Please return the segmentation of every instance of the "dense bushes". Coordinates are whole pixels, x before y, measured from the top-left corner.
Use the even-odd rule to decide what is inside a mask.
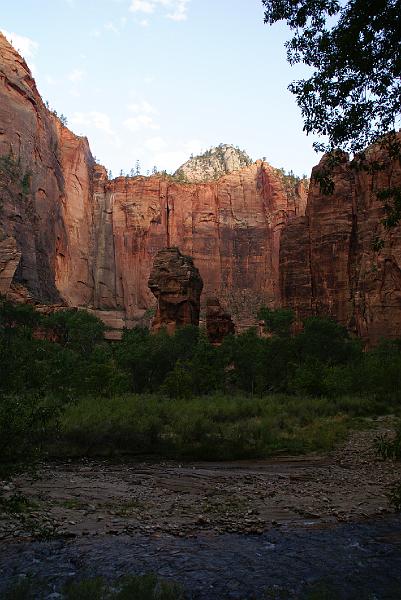
[[[54,586],[49,579],[39,580],[30,576],[17,579],[5,592],[2,596],[3,600],[31,600],[35,598],[56,597],[62,600],[184,600],[188,597],[180,583],[162,579],[152,573],[142,575],[129,575],[113,581],[108,581],[101,577],[86,579],[73,578],[66,582],[58,592],[52,593]]]
[[[121,449],[177,452],[192,445],[192,454],[228,456],[241,455],[258,455],[277,444],[283,448],[283,437],[266,438],[267,433],[280,428],[266,418],[266,405],[260,406],[255,399],[279,393],[293,398],[292,415],[298,404],[305,405],[305,396],[326,398],[336,412],[326,415],[348,414],[356,407],[360,415],[394,411],[401,399],[401,341],[386,341],[368,352],[338,324],[328,319],[314,318],[306,320],[302,333],[291,335],[292,314],[288,311],[263,311],[269,334],[261,339],[253,328],[237,336],[228,336],[219,348],[211,346],[202,331],[194,327],[185,327],[169,337],[164,331],[154,336],[145,329],[124,330],[122,342],[110,343],[103,340],[104,325],[86,311],[64,310],[48,316],[40,315],[30,306],[13,304],[0,299],[0,463],[34,453],[49,428],[57,426],[59,415],[71,443],[94,445],[112,439]],[[309,421],[305,415],[300,420],[294,419],[295,427],[317,426],[321,434],[330,423]],[[236,396],[253,396],[252,415],[248,414],[249,407],[231,399]],[[243,408],[249,416],[230,419],[230,401],[234,412]],[[214,394],[218,414],[213,412],[210,403],[199,399]],[[289,440],[293,416],[289,416],[284,429]],[[285,406],[282,400],[280,419],[285,419]],[[158,400],[146,398],[146,394],[158,394]],[[341,400],[345,395],[349,398],[341,409]]]
[[[341,406],[328,399],[303,398],[301,403],[296,396],[274,394],[261,398],[218,394],[194,398],[170,399],[160,395],[135,395],[129,394],[99,401],[95,398],[86,398],[67,406],[60,420],[61,437],[52,445],[52,453],[62,456],[110,455],[123,453],[138,454],[153,454],[177,458],[190,458],[218,460],[265,457],[280,452],[297,453],[311,451],[327,451],[346,434],[355,416],[361,411],[365,414],[374,414],[374,407],[366,398],[357,403],[351,398],[343,398]]]
[[[202,331],[192,326],[179,329],[173,337],[163,332],[153,336],[147,329],[138,328],[124,331],[122,342],[112,344],[103,340],[104,325],[95,317],[83,311],[65,310],[46,316],[40,315],[27,305],[13,305],[3,299],[0,303],[0,392],[7,394],[35,394],[55,397],[63,402],[86,396],[110,396],[124,392],[143,393],[161,392],[166,396],[183,398],[219,392],[242,392],[258,396],[273,392],[283,392],[291,394],[336,397],[346,394],[367,394],[379,397],[401,396],[401,341],[386,341],[368,352],[363,352],[360,342],[349,335],[345,328],[329,319],[312,318],[305,320],[303,332],[290,336],[292,317],[290,311],[262,310],[270,334],[261,339],[253,328],[237,336],[228,336],[219,348],[212,347]]]
[[[117,366],[112,347],[103,340],[104,325],[97,318],[84,311],[68,310],[57,312],[48,316],[40,315],[29,305],[14,305],[5,300],[0,300],[0,393],[51,395],[65,401],[87,394],[108,395],[128,388],[128,378]]]

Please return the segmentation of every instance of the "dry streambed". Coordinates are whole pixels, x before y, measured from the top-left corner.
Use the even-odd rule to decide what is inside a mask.
[[[35,475],[20,476],[9,485],[3,484],[4,495],[12,502],[20,494],[29,501],[21,513],[3,512],[0,518],[0,595],[17,578],[31,575],[35,581],[45,580],[48,592],[45,597],[53,600],[61,598],[60,591],[65,581],[99,575],[112,580],[128,573],[156,572],[159,576],[181,581],[191,598],[206,600],[272,598],[302,598],[302,589],[328,582],[335,584],[338,595],[331,596],[315,590],[310,598],[373,599],[381,600],[401,598],[401,516],[391,514],[386,495],[393,483],[401,478],[401,463],[377,460],[372,449],[375,436],[387,431],[386,420],[381,420],[376,430],[354,432],[345,446],[326,457],[283,458],[266,461],[225,463],[128,462],[115,464],[98,461],[85,461],[44,464]]]
[[[65,537],[130,534],[135,533],[149,534],[166,533],[181,537],[192,536],[200,532],[260,534],[272,527],[294,525],[311,526],[365,519],[391,512],[386,494],[393,483],[401,478],[401,463],[377,460],[373,450],[373,440],[379,432],[375,430],[355,431],[344,446],[327,457],[284,458],[267,461],[220,463],[127,462],[115,464],[97,461],[67,462],[43,465],[35,475],[18,477],[10,484],[2,485],[6,495],[11,498],[18,490],[29,502],[21,513],[4,512],[0,516],[0,540],[47,539]],[[378,431],[387,432],[383,423]]]

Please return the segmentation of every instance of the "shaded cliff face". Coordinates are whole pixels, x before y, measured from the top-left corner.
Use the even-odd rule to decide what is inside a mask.
[[[375,343],[382,337],[399,337],[401,332],[401,226],[386,231],[382,223],[384,216],[383,200],[378,198],[377,192],[386,188],[401,186],[401,167],[399,162],[388,160],[384,151],[375,146],[367,152],[366,160],[358,170],[355,162],[349,162],[345,154],[342,161],[334,170],[334,192],[329,195],[322,194],[318,182],[312,182],[307,203],[306,216],[292,221],[284,228],[280,250],[280,272],[281,302],[286,306],[294,308],[299,318],[313,314],[324,315],[328,314],[371,343]],[[369,167],[376,161],[387,163],[385,170],[372,173]],[[384,247],[379,251],[374,249],[377,238],[384,240]]]
[[[88,193],[91,183],[91,166],[93,162],[87,141],[72,134],[45,107],[26,63],[0,33],[0,155],[2,162],[0,173],[0,279],[3,293],[11,283],[25,286],[36,300],[43,302],[58,302],[61,296],[68,298],[74,303],[82,298],[87,301],[88,295],[75,291],[80,288],[79,280],[87,282],[90,278],[80,263],[79,256],[89,256],[89,247],[84,236],[79,232],[92,229],[86,215],[77,215],[84,205],[91,206],[91,200]]]
[[[180,184],[167,177],[121,177],[109,182],[105,169],[94,162],[86,139],[74,135],[44,106],[27,65],[1,34],[0,36],[0,157],[9,157],[19,169],[17,180],[3,190],[0,180],[1,203],[0,224],[0,293],[17,287],[38,302],[52,303],[63,301],[66,305],[90,307],[113,329],[136,323],[155,302],[147,284],[155,253],[167,246],[177,246],[185,254],[192,256],[204,282],[204,297],[218,295],[236,319],[243,320],[262,303],[275,303],[279,297],[278,274],[278,251],[281,230],[287,221],[303,211],[307,194],[302,186],[289,190],[275,170],[261,161],[214,181],[202,184]]]
[[[8,245],[15,243],[21,259],[8,264],[8,271],[14,280],[27,286],[35,296],[46,301],[55,301],[59,297],[55,284],[54,269],[57,238],[63,238],[63,225],[60,216],[60,207],[59,198],[63,188],[63,178],[56,154],[58,142],[56,129],[45,108],[26,64],[0,33],[0,156],[9,157],[9,165],[2,174],[1,207],[2,238],[9,237]],[[7,177],[14,170],[18,173],[11,186],[7,181]]]

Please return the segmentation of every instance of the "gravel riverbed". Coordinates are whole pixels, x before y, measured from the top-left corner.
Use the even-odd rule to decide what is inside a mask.
[[[334,586],[338,598],[401,599],[401,518],[390,509],[386,495],[394,482],[401,479],[401,462],[381,461],[374,456],[373,441],[376,435],[388,431],[388,423],[380,421],[376,428],[352,433],[346,444],[329,455],[226,463],[190,463],[138,461],[113,462],[85,460],[42,464],[36,474],[21,475],[3,486],[3,496],[10,498],[21,493],[28,503],[21,513],[3,512],[0,516],[0,597],[9,583],[26,574],[47,581],[53,599],[67,579],[101,575],[109,579],[132,573],[154,572],[182,583],[194,598],[274,598],[284,594],[291,598],[301,597],[301,590],[313,585]]]

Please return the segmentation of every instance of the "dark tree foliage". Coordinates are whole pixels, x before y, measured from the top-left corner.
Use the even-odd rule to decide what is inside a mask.
[[[295,94],[304,119],[304,131],[328,136],[328,144],[315,143],[316,150],[330,150],[338,148],[354,152],[359,151],[385,134],[396,130],[401,114],[401,0],[350,0],[343,2],[336,0],[262,0],[265,9],[265,22],[271,25],[284,19],[294,32],[292,39],[286,42],[287,58],[290,64],[303,63],[314,69],[310,78],[293,82],[288,89]]]
[[[265,330],[272,334],[280,336],[285,336],[289,335],[291,327],[294,321],[295,316],[292,310],[283,308],[283,309],[272,310],[267,307],[261,307],[258,313],[258,318],[265,322]]]

